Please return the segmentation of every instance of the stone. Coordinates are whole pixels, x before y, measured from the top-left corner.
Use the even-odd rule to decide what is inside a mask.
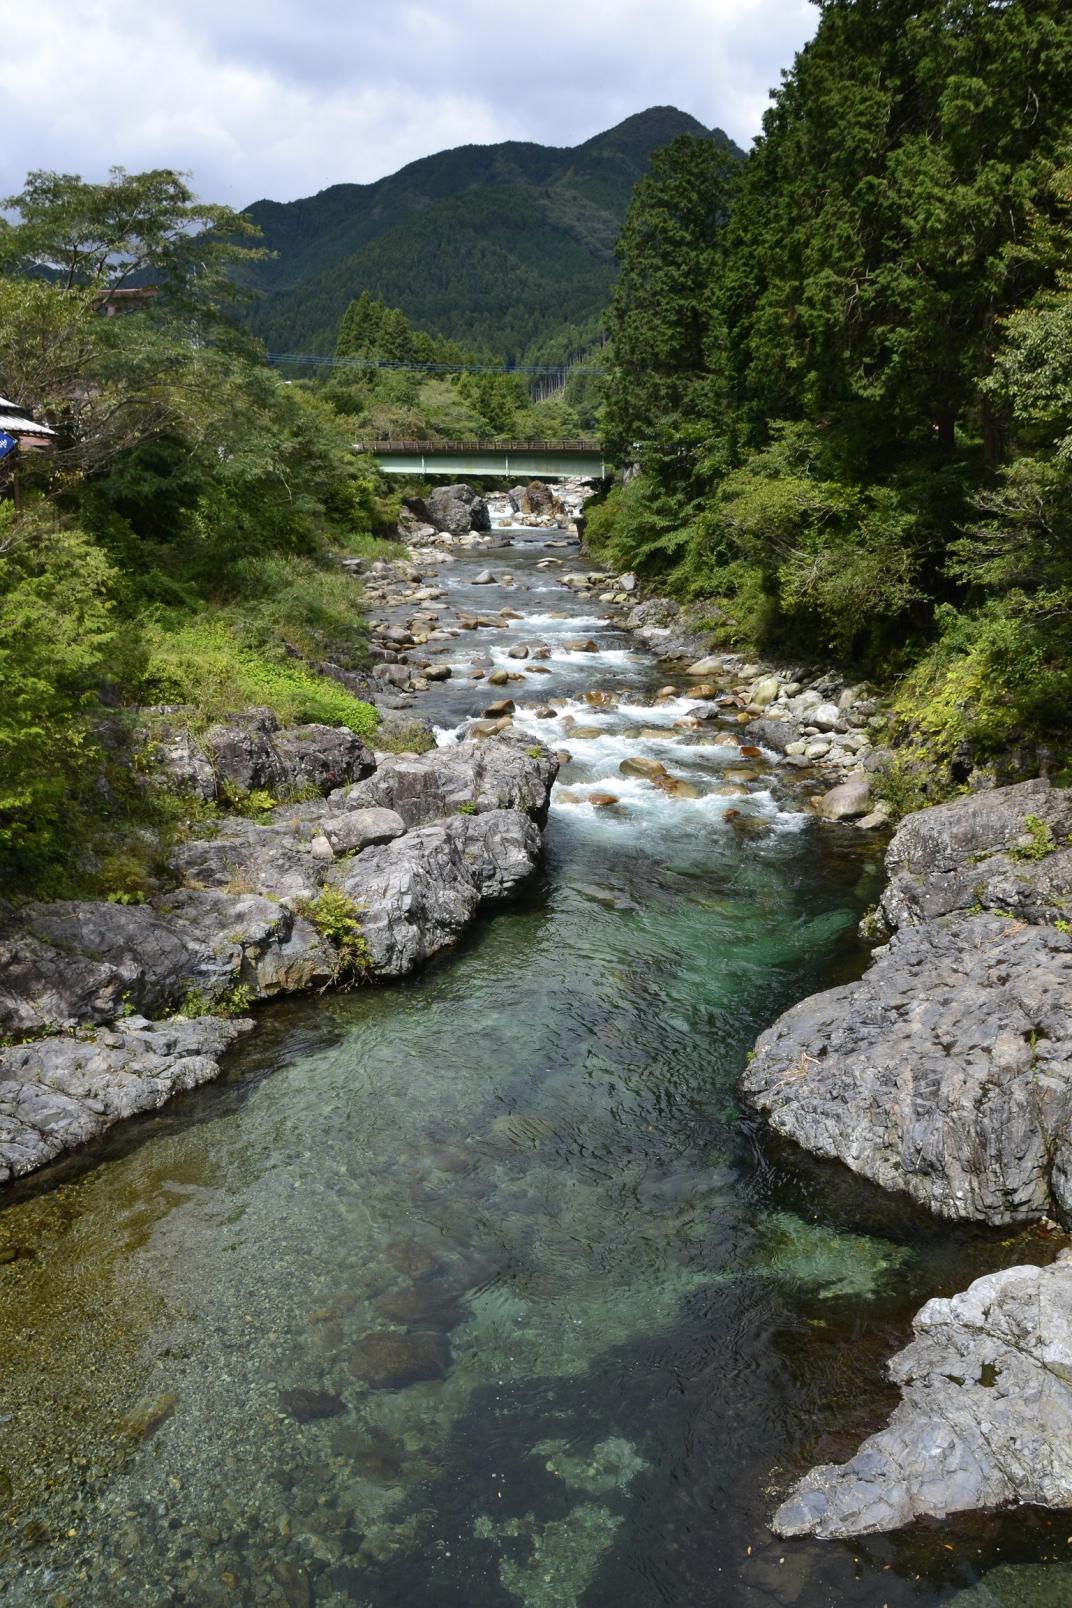
[[[346,1403],[337,1394],[303,1387],[280,1390],[279,1401],[281,1410],[300,1424],[337,1416],[346,1410]]]
[[[401,815],[389,808],[373,806],[334,813],[325,820],[325,835],[334,853],[345,854],[359,851],[371,845],[392,841],[406,830],[406,824]]]
[[[766,718],[750,721],[743,734],[751,743],[775,752],[785,754],[796,752],[803,752],[803,744],[797,745],[795,728],[788,722]]]
[[[489,674],[487,678],[489,685],[499,686],[508,684],[510,680],[509,673],[504,669],[496,669]]]
[[[486,501],[465,483],[439,487],[422,497],[409,497],[405,499],[405,507],[422,522],[434,526],[436,531],[456,536],[475,532],[490,531],[491,517]]]
[[[472,579],[471,584],[476,585],[487,585],[496,584],[496,577],[492,571],[488,570],[484,570]]]
[[[939,1216],[999,1225],[1051,1216],[1072,1224],[1072,943],[1064,913],[1072,896],[1072,848],[1060,847],[1072,827],[1072,794],[1041,780],[956,800],[905,818],[885,856],[890,879],[879,905],[877,924],[890,938],[861,980],[806,999],[779,1018],[759,1039],[741,1089],[777,1130],[817,1154],[838,1160],[885,1188],[902,1191]],[[1014,858],[1031,818],[1039,858]]]
[[[653,777],[653,784],[661,791],[672,797],[685,798],[691,799],[700,797],[699,789],[683,779],[670,776]],[[734,796],[742,796],[746,793],[746,789],[733,789]],[[719,789],[723,793],[729,793],[729,789]]]
[[[691,677],[705,678],[721,673],[725,668],[724,655],[711,655],[700,659],[689,666],[685,673]]]
[[[419,1383],[440,1379],[445,1375],[450,1362],[449,1348],[442,1336],[431,1333],[401,1333],[385,1331],[367,1334],[358,1342],[350,1356],[349,1369],[355,1377],[378,1389],[400,1389]]]
[[[598,645],[593,639],[569,639],[564,642],[564,646],[568,651],[586,653],[597,653],[599,649]]]
[[[513,699],[502,699],[487,705],[483,712],[484,718],[495,719],[505,715],[512,715],[515,711],[515,705]]]
[[[867,815],[857,820],[856,825],[862,830],[877,830],[889,824],[893,816],[892,806],[886,800],[879,800]]]
[[[557,773],[557,762],[544,749],[535,757],[522,739],[503,740],[478,745],[465,741],[421,756],[394,756],[384,761],[375,774],[337,796],[339,810],[375,806],[397,812],[408,829],[453,817],[462,805],[474,804],[478,812],[489,810],[517,810],[541,824],[545,824],[550,788]]]
[[[1017,1266],[978,1278],[965,1292],[929,1301],[913,1319],[913,1339],[890,1362],[889,1374],[902,1396],[886,1427],[869,1438],[846,1464],[820,1466],[801,1479],[774,1516],[773,1527],[779,1535],[831,1538],[899,1529],[916,1519],[1025,1503],[1060,1509],[1072,1508],[1072,1260],[1066,1251],[1051,1267]]]
[[[822,819],[829,821],[851,820],[867,815],[871,805],[871,782],[865,774],[851,777],[822,795],[816,807],[817,813]]]
[[[622,592],[629,594],[634,592],[637,587],[637,578],[634,572],[627,572],[618,578],[618,586]]]
[[[780,683],[777,676],[768,676],[755,683],[750,692],[749,701],[752,705],[762,709],[774,701],[778,696],[780,688]]]
[[[84,1037],[57,1035],[0,1050],[0,1183],[27,1174],[67,1151],[91,1142],[121,1119],[162,1106],[174,1094],[216,1078],[226,1049],[254,1027],[249,1020],[227,1020],[207,1015],[188,1020],[182,1017],[153,1022],[134,1015]]]
[[[507,808],[466,815],[411,830],[394,842],[366,849],[353,860],[339,862],[329,871],[329,880],[355,902],[361,912],[361,928],[370,974],[379,977],[400,977],[457,941],[482,905],[506,898],[533,872],[539,859],[540,841],[537,825],[518,810]]]
[[[588,794],[586,802],[598,808],[603,808],[617,805],[620,801],[618,796],[606,791],[599,790]]]
[[[528,658],[530,650],[525,644],[516,644],[507,649],[508,657],[519,660],[524,660]]]
[[[619,763],[619,770],[622,775],[643,777],[649,779],[653,779],[667,776],[666,767],[660,762],[653,759],[637,756],[627,758]]]
[[[823,731],[833,731],[842,719],[842,712],[835,703],[824,702],[819,704],[809,712],[809,722]]]

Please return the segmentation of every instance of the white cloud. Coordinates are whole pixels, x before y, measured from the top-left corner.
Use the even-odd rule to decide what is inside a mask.
[[[367,182],[435,150],[508,138],[571,145],[651,104],[674,104],[747,144],[757,131],[769,88],[816,25],[810,0],[601,0],[376,0],[303,0],[302,6],[267,0],[40,0],[6,15],[0,72],[5,137],[0,155],[0,192],[18,189],[27,170],[43,166],[100,177],[113,162],[135,169],[156,165],[192,170],[199,194],[240,206],[263,195],[286,200],[343,181]]]

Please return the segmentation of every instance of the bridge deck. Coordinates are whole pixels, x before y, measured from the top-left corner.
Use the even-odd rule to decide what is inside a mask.
[[[418,474],[422,476],[464,474],[482,475],[602,478],[607,474],[606,461],[598,439],[566,439],[539,441],[431,440],[400,439],[354,443],[356,450],[372,455],[383,472]]]

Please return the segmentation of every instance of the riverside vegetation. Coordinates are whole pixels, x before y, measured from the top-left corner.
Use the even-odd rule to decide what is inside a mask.
[[[250,226],[227,208],[200,204],[176,174],[116,172],[102,185],[38,172],[9,203],[15,218],[0,225],[0,394],[50,419],[59,432],[54,450],[20,459],[18,503],[0,500],[0,675],[6,690],[0,717],[0,861],[8,888],[139,898],[151,879],[154,836],[181,823],[159,817],[171,807],[138,785],[123,712],[139,705],[183,705],[191,722],[203,728],[228,710],[266,706],[281,720],[341,723],[366,736],[376,723],[375,709],[316,668],[324,662],[344,671],[364,663],[366,640],[356,584],[340,587],[339,555],[375,554],[398,511],[372,469],[352,452],[352,434],[332,407],[272,373],[232,320],[234,267],[257,257]],[[102,317],[115,293],[149,281],[155,289],[133,310]]]
[[[641,471],[590,512],[587,535],[595,554],[698,602],[723,639],[757,649],[834,659],[895,687],[899,765],[888,786],[903,808],[955,789],[975,772],[1015,777],[1068,770],[1071,675],[1068,632],[1072,598],[1072,282],[1069,278],[1072,15],[1062,1],[823,0],[818,30],[776,92],[759,141],[742,165],[708,142],[678,137],[639,184],[618,247],[621,268],[609,321],[615,354],[603,427],[611,455]]]

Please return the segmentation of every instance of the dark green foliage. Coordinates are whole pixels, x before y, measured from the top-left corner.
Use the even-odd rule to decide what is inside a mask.
[[[251,326],[273,351],[331,352],[345,308],[365,290],[402,311],[415,327],[515,359],[568,324],[581,326],[603,314],[614,275],[614,244],[637,179],[645,172],[651,152],[685,131],[704,136],[702,125],[672,108],[653,108],[571,150],[514,142],[491,146],[466,146],[423,159],[372,185],[340,185],[293,203],[257,202],[247,210],[276,256],[252,268],[242,277],[265,294],[250,315]],[[709,137],[727,149],[731,142],[717,130]]]
[[[709,146],[683,138],[658,155],[635,196],[620,246],[622,265],[611,321],[615,355],[606,415],[608,443],[621,462],[638,462],[644,472],[589,519],[594,542],[617,563],[665,571],[671,588],[716,600],[729,635],[774,649],[827,652],[883,678],[910,671],[899,690],[900,729],[962,767],[1015,748],[1035,764],[1040,743],[1063,750],[1069,739],[1069,622],[1072,617],[1072,293],[1060,270],[1069,261],[1072,15],[1064,0],[820,0],[821,24],[779,89],[754,152],[735,174],[725,170]]]

